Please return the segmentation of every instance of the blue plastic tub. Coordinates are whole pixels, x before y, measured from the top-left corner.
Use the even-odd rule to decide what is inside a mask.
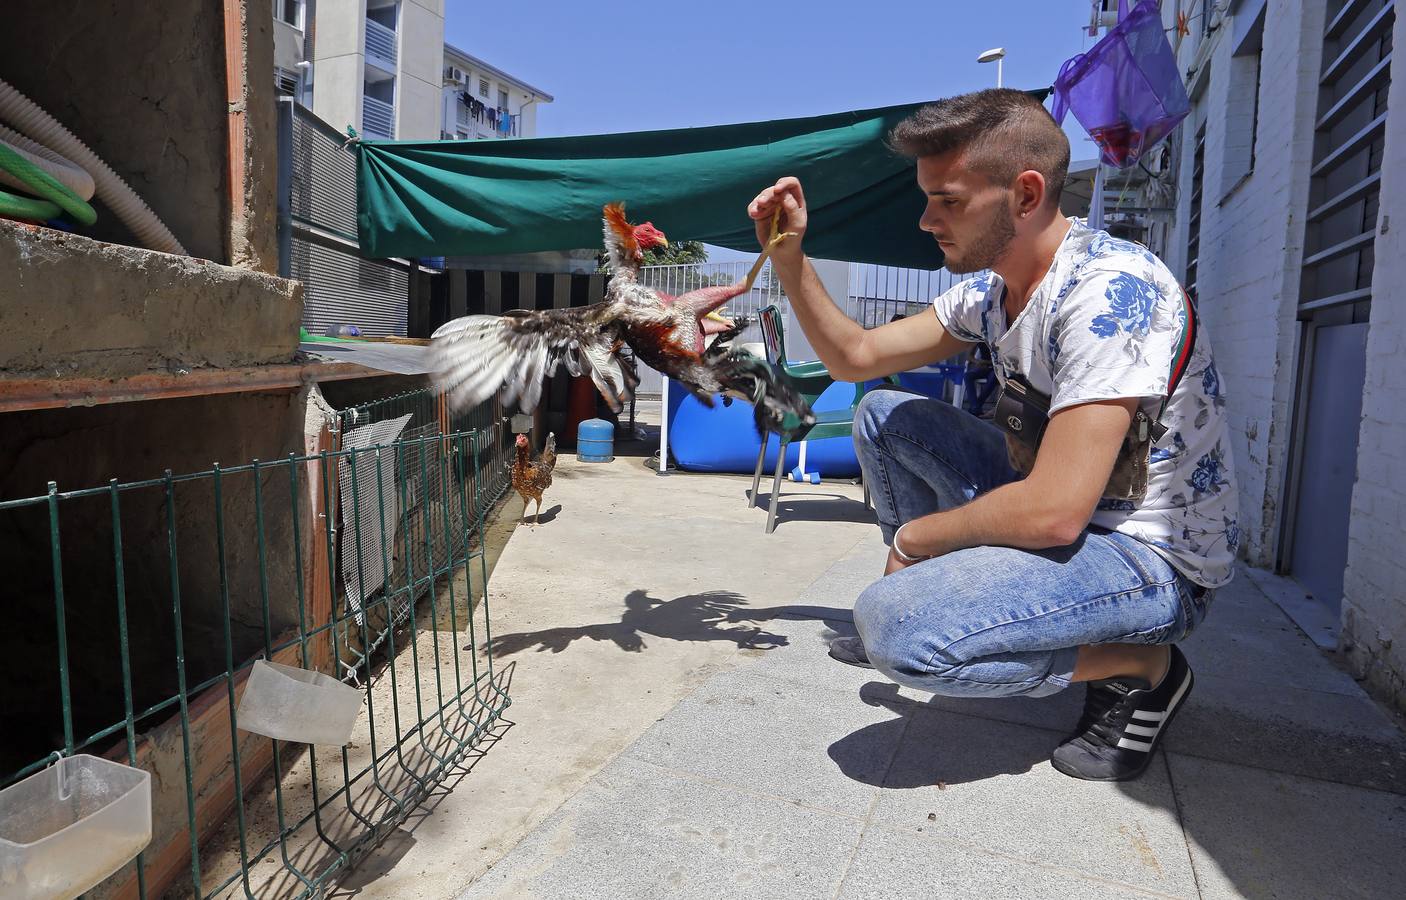
[[[692,471],[752,474],[760,444],[755,428],[751,405],[739,400],[724,408],[719,397],[713,410],[706,408],[675,381],[669,385],[669,450],[681,469]],[[807,471],[819,471],[822,478],[853,478],[860,472],[851,437],[837,437],[807,443]],[[854,398],[854,385],[836,382],[813,405],[817,411],[847,407]],[[774,471],[780,440],[774,435],[770,435],[764,469],[768,474]],[[794,442],[787,446],[786,472],[799,465],[799,444]]]

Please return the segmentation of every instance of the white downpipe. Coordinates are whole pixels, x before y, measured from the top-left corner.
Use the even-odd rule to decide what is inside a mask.
[[[0,79],[0,117],[32,139],[56,152],[88,172],[95,182],[96,195],[138,239],[146,247],[153,250],[180,255],[189,255],[169,230],[142,200],[117,174],[80,140],[55,119],[6,82]]]
[[[0,124],[0,141],[25,159],[63,184],[85,201],[93,197],[95,186],[93,179],[88,172],[54,151]],[[0,183],[28,192],[33,189],[20,179],[0,169]]]
[[[662,380],[661,401],[661,425],[658,474],[667,474],[668,434],[669,377],[665,374]]]
[[[1088,224],[1091,229],[1104,229],[1104,167],[1101,160],[1097,166],[1091,198],[1091,203]]]

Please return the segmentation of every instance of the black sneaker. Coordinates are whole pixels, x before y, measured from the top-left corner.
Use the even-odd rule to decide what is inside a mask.
[[[1094,781],[1122,781],[1136,778],[1144,772],[1174,715],[1187,698],[1193,683],[1192,672],[1179,648],[1171,646],[1168,673],[1155,689],[1146,680],[1129,678],[1092,682],[1088,684],[1084,710],[1075,735],[1056,748],[1051,757],[1052,767],[1071,777]]]
[[[873,669],[874,667],[868,658],[861,639],[857,636],[839,637],[832,640],[829,645],[829,655],[840,662],[859,667]]]

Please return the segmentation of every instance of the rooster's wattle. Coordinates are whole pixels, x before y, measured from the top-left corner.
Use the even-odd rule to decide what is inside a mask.
[[[674,297],[640,284],[638,276],[645,249],[667,245],[667,238],[650,223],[630,225],[621,204],[613,203],[604,208],[604,232],[610,280],[604,301],[585,307],[531,311],[513,310],[500,316],[474,315],[450,321],[433,333],[432,350],[438,383],[456,409],[474,405],[501,391],[505,404],[518,403],[524,411],[536,407],[544,378],[563,364],[572,375],[588,374],[613,411],[618,412],[638,382],[631,363],[621,358],[618,351],[627,344],[638,359],[685,386],[708,407],[716,393],[752,402],[758,431],[792,431],[815,421],[808,403],[785,376],[765,361],[728,345],[744,326],[727,327],[709,314],[749,289],[772,247],[788,236],[774,232],[770,243],[744,280],[731,285],[706,287]],[[705,346],[705,334],[718,333],[712,343]]]

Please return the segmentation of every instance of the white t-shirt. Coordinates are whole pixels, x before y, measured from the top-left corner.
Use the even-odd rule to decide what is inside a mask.
[[[1002,279],[993,273],[972,278],[950,289],[933,301],[937,316],[947,330],[961,340],[986,343],[991,349],[995,373],[1002,384],[1013,374],[1023,375],[1035,389],[1051,398],[1051,414],[1070,406],[1097,400],[1138,397],[1148,415],[1155,417],[1168,386],[1172,357],[1181,338],[1186,316],[1181,286],[1159,259],[1140,245],[1117,239],[1071,218],[1071,228],[1058,249],[1050,269],[1014,323],[1005,323]],[[1168,431],[1151,451],[1147,493],[1141,501],[1101,499],[1091,523],[1149,543],[1190,579],[1209,588],[1228,583],[1239,541],[1238,504],[1222,390],[1205,327],[1199,329],[1192,357],[1161,419]]]

